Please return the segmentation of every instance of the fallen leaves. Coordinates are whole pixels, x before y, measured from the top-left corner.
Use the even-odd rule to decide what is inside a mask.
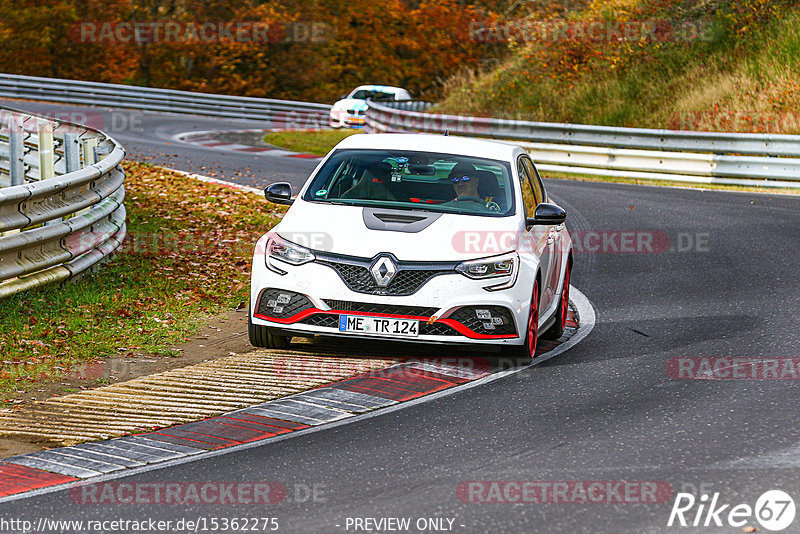
[[[155,353],[189,337],[198,319],[227,308],[244,307],[253,246],[257,238],[274,225],[285,210],[269,205],[259,196],[192,179],[180,174],[141,163],[125,163],[129,238],[115,258],[96,273],[75,284],[32,291],[0,302],[0,353],[4,357],[0,366],[0,392],[23,388],[28,384],[68,376],[86,362],[113,356]]]

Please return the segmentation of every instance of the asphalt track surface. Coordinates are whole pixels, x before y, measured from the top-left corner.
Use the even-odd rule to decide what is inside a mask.
[[[673,500],[655,504],[624,503],[480,504],[460,501],[455,490],[466,481],[648,481],[669,483],[676,492],[700,487],[726,504],[754,503],[765,490],[780,489],[800,499],[800,389],[796,380],[675,380],[666,372],[669,359],[683,357],[798,357],[800,290],[800,198],[781,196],[552,180],[545,183],[552,197],[569,212],[567,228],[591,245],[610,235],[591,232],[653,232],[665,247],[652,252],[615,253],[610,243],[602,251],[576,253],[572,281],[596,307],[597,325],[585,340],[556,358],[508,377],[429,402],[298,437],[119,479],[125,482],[279,481],[289,489],[289,499],[274,506],[146,505],[92,506],[75,504],[64,490],[0,504],[0,517],[68,519],[172,519],[204,517],[278,517],[281,532],[345,532],[347,517],[455,518],[452,532],[642,533],[647,532],[742,532],[741,528],[666,527]],[[241,182],[259,186],[281,178],[300,185],[315,163],[296,159],[219,153],[204,148],[163,144],[178,131],[258,127],[257,123],[145,114],[140,132],[110,132],[135,156],[196,172],[215,163],[227,177],[248,166],[255,176]],[[51,105],[13,101],[15,107],[41,111]],[[306,487],[317,487],[318,499],[304,499]],[[800,532],[799,518],[783,532]],[[752,518],[747,524],[763,528]]]

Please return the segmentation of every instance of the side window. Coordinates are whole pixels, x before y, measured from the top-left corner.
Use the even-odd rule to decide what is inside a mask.
[[[546,202],[546,197],[543,185],[542,184],[541,178],[531,160],[527,157],[522,156],[522,158],[532,184],[537,205],[542,202]]]
[[[518,171],[522,195],[525,208],[525,213],[527,217],[533,217],[537,203],[535,193],[531,186],[531,181],[525,163],[523,162],[524,158],[518,158]]]

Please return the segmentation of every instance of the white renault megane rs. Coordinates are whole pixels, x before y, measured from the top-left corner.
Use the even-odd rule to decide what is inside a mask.
[[[532,359],[539,335],[555,339],[562,335],[567,317],[573,242],[564,226],[566,212],[550,201],[534,164],[523,148],[495,142],[446,136],[398,134],[354,135],[342,141],[327,155],[294,198],[289,183],[274,183],[265,190],[268,201],[292,205],[280,223],[257,242],[252,267],[249,337],[253,346],[281,348],[294,336],[364,337],[430,343],[498,345],[505,351]]]

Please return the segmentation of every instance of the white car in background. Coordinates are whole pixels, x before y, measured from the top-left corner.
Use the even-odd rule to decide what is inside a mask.
[[[343,95],[342,99],[336,102],[330,110],[330,126],[334,128],[348,127],[355,128],[360,128],[364,126],[364,115],[368,107],[367,100],[406,101],[412,99],[410,93],[404,89],[396,87],[379,85],[362,85],[353,90],[349,95]]]
[[[334,336],[462,345],[494,345],[523,358],[534,358],[539,333],[553,340],[562,336],[567,320],[573,242],[564,225],[567,212],[550,201],[530,156],[520,147],[489,141],[447,136],[397,134],[351,135],[333,148],[293,199],[290,183],[271,184],[265,191],[268,201],[292,205],[279,224],[257,241],[252,266],[249,338],[254,347],[284,348],[293,336]]]

